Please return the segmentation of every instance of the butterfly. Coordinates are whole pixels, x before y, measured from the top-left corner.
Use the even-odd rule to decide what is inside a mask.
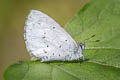
[[[40,11],[36,10],[31,10],[27,17],[25,24],[24,31],[24,38],[27,50],[32,58],[37,59],[35,60],[40,60],[41,62],[54,61],[67,61],[80,60],[81,57],[85,58],[84,57],[84,55],[82,54],[84,47],[85,49],[85,45],[86,44],[82,43],[77,44],[69,34],[54,20],[52,18],[45,14]]]

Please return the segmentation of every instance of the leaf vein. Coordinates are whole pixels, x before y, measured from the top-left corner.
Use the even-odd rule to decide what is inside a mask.
[[[27,63],[28,67],[26,72],[22,79],[23,80],[24,80],[25,77],[29,71],[29,63]]]
[[[88,61],[89,63],[98,64],[104,66],[106,66],[116,68],[120,69],[119,67],[106,64],[101,63],[96,61]]]
[[[56,66],[57,69],[59,69],[64,72],[71,76],[72,76],[77,79],[80,80],[80,78],[79,78],[75,75],[71,73],[68,71]]]

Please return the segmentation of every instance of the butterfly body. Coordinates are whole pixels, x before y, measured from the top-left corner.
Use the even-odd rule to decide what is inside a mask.
[[[30,54],[33,57],[39,60],[41,60],[41,62],[52,61],[56,60],[61,61],[70,61],[77,60],[84,55],[82,55],[82,50],[83,50],[81,46],[76,44],[76,43],[68,33],[57,23],[51,18],[47,15],[37,10],[31,10],[28,16],[27,15],[27,19],[25,25],[24,39],[26,44],[27,50]]]

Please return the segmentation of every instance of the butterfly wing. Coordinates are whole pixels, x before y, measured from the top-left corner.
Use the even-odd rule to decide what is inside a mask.
[[[68,33],[57,23],[50,17],[47,15],[39,11],[35,10],[31,10],[28,16],[27,15],[27,19],[25,25],[24,39],[26,44],[27,49],[31,56],[39,59],[42,61],[47,61],[60,60],[64,60],[68,59],[68,60],[70,59],[66,56],[70,56],[69,57],[73,55],[77,49],[77,45],[76,43]]]

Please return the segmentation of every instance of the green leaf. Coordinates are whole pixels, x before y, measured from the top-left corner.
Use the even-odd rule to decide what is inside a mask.
[[[120,33],[120,0],[96,0],[89,3],[81,9],[78,13],[71,21],[70,23],[65,26],[65,28],[72,36],[78,42],[84,42],[84,40],[92,36],[93,35],[95,35],[96,36],[92,38],[86,42],[86,50],[84,50],[85,57],[90,59],[89,63],[90,62],[103,65],[112,66],[118,68],[120,68]],[[96,40],[100,40],[100,42],[93,42]]]
[[[67,63],[67,62],[63,64],[59,63],[40,63],[39,61],[37,62],[27,62],[14,64],[9,67],[6,71],[4,75],[5,80],[102,80],[100,79],[105,80],[119,80],[120,78],[118,77],[120,72],[120,69],[113,67],[111,67],[103,65],[93,63],[89,62],[85,62],[81,64],[75,63]]]
[[[80,64],[79,64],[75,62],[66,62],[62,64],[58,62],[44,63],[38,62],[40,61],[32,62],[22,62],[11,65],[5,72],[4,75],[4,79],[7,80],[120,80],[120,36],[119,38],[120,32],[120,0],[94,0],[89,3],[85,5],[65,27],[65,28],[68,32],[76,41],[77,42],[84,42],[84,40],[92,36],[92,35],[96,35],[87,42],[86,43],[86,48],[84,51],[85,58],[88,58],[89,60],[90,61],[83,62]],[[93,42],[96,40],[100,40],[100,42]]]

